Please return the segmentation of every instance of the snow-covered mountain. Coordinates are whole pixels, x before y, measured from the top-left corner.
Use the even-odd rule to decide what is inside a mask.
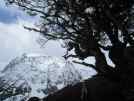
[[[26,99],[32,96],[44,97],[45,96],[58,90],[59,89],[63,88],[65,86],[79,82],[82,78],[82,76],[81,72],[87,72],[87,70],[86,69],[81,71],[77,70],[71,62],[67,61],[66,61],[62,58],[53,57],[49,56],[45,56],[33,54],[23,54],[22,56],[18,57],[13,60],[1,71],[0,80],[0,101],[20,101],[23,99],[27,100]],[[88,75],[90,76],[90,70],[89,73]],[[4,99],[7,98],[6,100]]]

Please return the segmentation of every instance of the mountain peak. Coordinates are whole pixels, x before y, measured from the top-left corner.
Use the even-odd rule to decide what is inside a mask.
[[[33,54],[26,54],[26,53],[19,57],[17,57],[10,62],[1,73],[0,80],[1,82],[0,87],[2,90],[2,92],[0,94],[0,99],[6,99],[5,96],[7,97],[6,93],[7,94],[11,96],[8,96],[8,97],[13,96],[15,97],[19,95],[24,95],[28,98],[32,96],[43,97],[60,89],[68,85],[77,83],[78,82],[82,79],[82,77],[78,70],[77,70],[71,62],[67,61],[66,62],[64,58],[61,58],[55,57],[32,53]],[[8,88],[11,91],[7,91]],[[8,100],[11,101],[11,100],[12,99]]]

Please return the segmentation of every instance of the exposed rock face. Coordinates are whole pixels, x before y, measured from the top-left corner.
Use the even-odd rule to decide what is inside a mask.
[[[0,101],[4,101],[2,100],[9,101],[21,101],[22,99],[24,100],[30,97],[35,96],[42,98],[43,97],[60,89],[68,85],[72,84],[72,85],[80,81],[82,78],[81,72],[84,71],[84,70],[81,71],[76,70],[76,69],[71,62],[66,61],[62,58],[53,57],[47,56],[35,55],[23,54],[23,56],[19,57],[16,58],[9,63],[1,73],[0,78],[0,83],[1,81],[0,88]],[[86,72],[88,70],[86,69],[85,69]]]

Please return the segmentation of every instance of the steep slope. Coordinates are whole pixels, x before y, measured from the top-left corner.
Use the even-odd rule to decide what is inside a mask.
[[[82,76],[78,70],[76,70],[76,69],[71,62],[67,61],[66,61],[62,58],[53,57],[47,56],[28,54],[24,54],[20,57],[18,57],[11,61],[5,68],[1,73],[0,78],[0,83],[1,81],[0,88],[0,101],[4,101],[3,100],[6,99],[5,101],[21,101],[21,99],[26,99],[32,96],[44,97],[44,96],[54,92],[62,88],[67,85],[76,83],[82,79]]]

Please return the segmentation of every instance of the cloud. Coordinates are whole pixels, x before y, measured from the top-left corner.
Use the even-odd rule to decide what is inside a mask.
[[[16,21],[17,20],[17,16],[16,15],[11,13],[9,10],[2,8],[0,8],[0,13],[1,11],[0,16],[0,22],[7,23],[11,23]]]
[[[15,55],[19,54],[25,51],[26,50],[32,50],[31,48],[37,47],[37,45],[35,43],[35,37],[37,37],[36,33],[34,36],[33,33],[30,32],[24,29],[20,21],[19,23],[15,24],[10,24],[10,25],[8,24],[0,23],[0,31],[1,29],[0,36],[0,41],[1,39],[0,48],[1,48],[0,53],[1,55],[5,55],[1,57],[3,58],[0,58],[0,61],[3,60],[5,61],[6,60],[8,56]]]
[[[15,7],[9,7],[5,6],[4,1],[2,0],[0,0],[0,36],[0,68],[4,67],[5,65],[11,61],[11,59],[12,59],[23,54],[24,53],[35,53],[44,54],[52,56],[63,56],[65,53],[65,49],[61,48],[61,46],[59,42],[57,41],[49,41],[48,44],[47,42],[43,48],[37,43],[37,39],[40,37],[41,37],[39,33],[31,32],[30,32],[22,27],[25,25],[30,26],[34,26],[34,23],[38,22],[39,18],[37,17],[31,17],[27,15],[27,14]]]
[[[17,19],[22,19],[28,21],[30,21],[37,18],[38,17],[32,17],[27,14],[25,13],[27,12],[24,12],[14,5],[13,7],[13,5],[11,6],[7,5],[9,6],[5,5],[5,4],[4,0],[0,0],[0,22],[8,24],[15,23],[19,20]]]
[[[8,8],[5,4],[4,0],[0,0],[0,22],[5,23],[9,23],[7,24],[11,23],[15,23],[17,21],[18,17],[21,17],[22,16],[22,12],[16,8],[12,6],[10,7],[9,5]]]
[[[65,49],[61,48],[60,43],[57,41],[51,41],[46,44],[44,48],[40,48],[42,47],[37,43],[37,39],[40,37],[41,37],[39,33],[33,32],[31,32],[23,28],[23,25],[31,26],[34,24],[32,23],[21,19],[16,23],[8,24],[0,22],[0,53],[0,61],[2,64],[7,62],[7,63],[12,59],[17,56],[22,55],[24,53],[39,53],[54,56],[61,56],[65,53]]]
[[[38,22],[39,18],[37,17],[31,17],[27,15],[27,14],[15,7],[9,7],[5,6],[4,1],[2,0],[0,0],[0,36],[0,66],[2,66],[2,67],[12,59],[15,57],[20,55],[24,53],[39,53],[54,56],[61,56],[63,55],[65,51],[60,45],[58,42],[59,41],[52,41],[48,42],[44,48],[41,48],[39,44],[38,44],[36,40],[40,37],[42,37],[38,34],[40,33],[30,32],[22,27],[25,25],[30,26],[34,26],[34,23]]]

